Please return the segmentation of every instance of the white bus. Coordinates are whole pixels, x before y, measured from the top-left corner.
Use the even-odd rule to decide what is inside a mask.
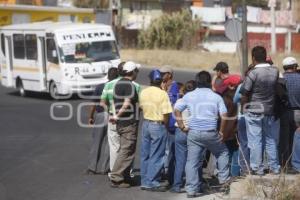
[[[110,26],[98,24],[83,24],[68,22],[37,22],[39,23],[21,24],[5,26],[0,28],[1,45],[0,56],[1,81],[3,86],[17,88],[21,96],[26,96],[26,91],[49,92],[53,98],[59,98],[60,95],[66,95],[74,93],[87,92],[93,91],[96,85],[106,82],[108,69],[112,67],[116,67],[120,62],[120,57],[114,34]]]

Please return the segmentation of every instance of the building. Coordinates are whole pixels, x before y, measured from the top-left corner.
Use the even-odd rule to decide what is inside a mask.
[[[67,21],[82,22],[86,23],[95,21],[95,14],[93,9],[73,8],[54,7],[50,6],[21,5],[5,4],[0,4],[0,26],[12,24],[28,23],[32,22],[47,21]]]

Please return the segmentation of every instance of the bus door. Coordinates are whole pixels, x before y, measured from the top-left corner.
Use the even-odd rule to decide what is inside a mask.
[[[40,86],[41,90],[46,90],[47,88],[47,75],[46,52],[45,37],[41,37],[40,35],[38,45],[38,54],[40,55],[39,58],[40,77]]]
[[[6,55],[6,74],[7,82],[6,86],[8,87],[12,87],[14,85],[13,78],[13,61],[12,44],[12,37],[10,36],[5,36],[5,43],[6,51],[5,49]]]

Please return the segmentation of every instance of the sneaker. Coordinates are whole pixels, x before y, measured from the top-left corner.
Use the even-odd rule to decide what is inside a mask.
[[[123,182],[118,183],[111,181],[111,187],[114,188],[129,188],[130,186],[130,184]]]
[[[171,188],[169,191],[172,193],[183,193],[186,191],[184,189],[178,188]]]
[[[160,185],[162,187],[169,187],[170,183],[169,185],[169,182],[165,181],[166,182],[161,182]]]
[[[203,195],[203,193],[194,193],[192,194],[187,194],[187,198],[195,198],[199,197]]]

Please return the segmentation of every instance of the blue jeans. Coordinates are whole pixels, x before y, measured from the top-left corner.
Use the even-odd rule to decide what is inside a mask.
[[[277,149],[279,138],[279,129],[280,125],[278,125],[279,122],[275,120],[274,116],[265,116],[261,114],[246,113],[245,116],[246,125],[248,141],[248,146],[250,149],[250,165],[251,169],[255,171],[259,174],[263,174],[264,169],[263,158],[264,152],[268,153],[267,154],[268,160],[268,167],[274,172],[279,172],[280,168],[278,156],[278,147]]]
[[[186,190],[188,194],[193,194],[198,192],[201,184],[199,178],[199,166],[202,167],[203,159],[203,155],[206,149],[212,152],[212,153],[217,159],[218,164],[217,165],[219,173],[218,174],[219,181],[221,184],[226,182],[230,178],[229,171],[229,155],[228,150],[225,144],[221,142],[221,138],[217,131],[200,131],[190,130],[187,137],[188,153],[187,157],[186,170]]]
[[[293,146],[293,150],[291,163],[293,168],[299,172],[300,172],[300,131],[296,131],[294,135]]]
[[[228,149],[229,153],[230,172],[230,175],[234,177],[239,176],[240,174],[240,167],[238,163],[238,156],[239,148],[236,139],[232,139],[225,142],[226,145]]]
[[[166,144],[167,132],[165,126],[157,123],[144,120],[142,127],[141,148],[141,167],[140,165],[141,171],[141,186],[149,188],[156,187],[160,185],[161,175],[161,171],[163,167],[164,163],[165,148]]]
[[[245,117],[243,116],[241,116],[238,121],[238,131],[239,149],[239,164],[241,168],[241,172],[243,173],[247,173],[248,169],[247,165],[248,166],[250,166],[250,150],[248,147],[248,141],[246,127],[245,121]]]
[[[167,172],[168,176],[168,181],[170,185],[172,185],[174,180],[175,166],[175,133],[173,132],[168,132],[168,136],[167,143],[168,153],[166,159],[168,159],[164,162],[167,162],[168,170]]]
[[[183,184],[183,178],[186,164],[187,156],[187,137],[186,133],[182,132],[179,128],[176,128],[175,135],[175,168],[173,186],[172,186],[174,190],[180,190]]]

